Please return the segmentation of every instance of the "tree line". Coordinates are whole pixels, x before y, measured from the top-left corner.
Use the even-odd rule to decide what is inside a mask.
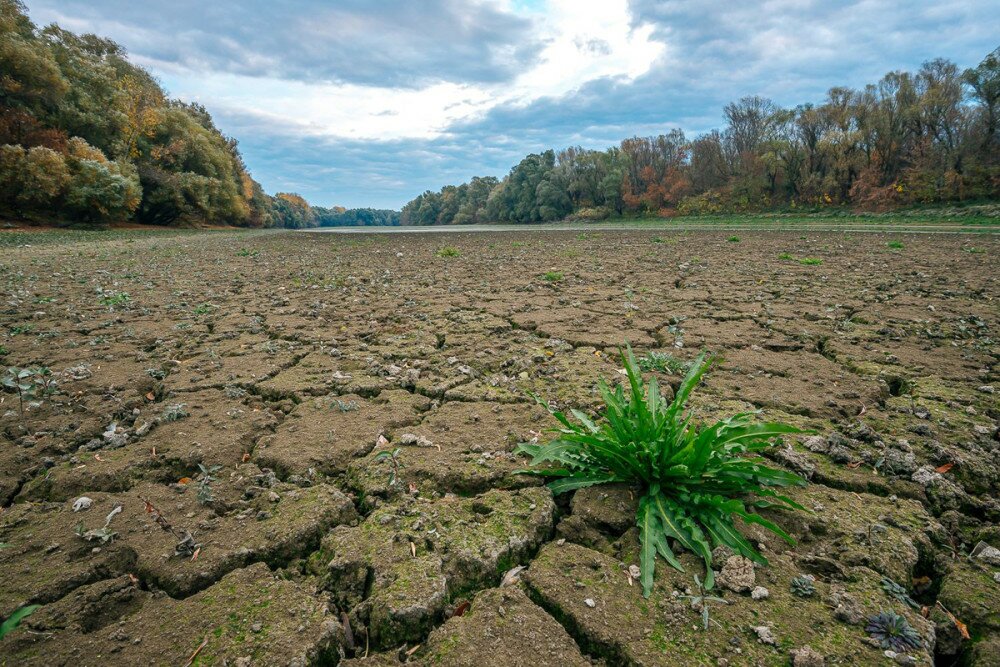
[[[691,215],[850,206],[854,209],[880,211],[913,205],[995,199],[1000,195],[1000,47],[975,67],[962,71],[946,58],[925,62],[917,72],[894,71],[862,89],[833,87],[822,102],[785,109],[765,97],[749,96],[724,106],[726,126],[689,140],[680,129],[652,137],[632,137],[603,152],[576,147],[528,155],[502,179],[474,177],[469,183],[422,193],[403,207],[399,222],[404,225],[461,224],[483,222],[534,223],[568,218],[597,219],[621,215]]]
[[[31,22],[21,0],[0,0],[0,215],[24,219],[101,223],[130,220],[157,225],[220,224],[253,227],[298,227],[319,225],[319,216],[302,197],[287,192],[269,196],[250,175],[238,149],[237,141],[221,133],[204,107],[169,99],[159,84],[147,71],[129,62],[124,49],[113,41],[90,34],[78,35],[53,25],[40,29]]]

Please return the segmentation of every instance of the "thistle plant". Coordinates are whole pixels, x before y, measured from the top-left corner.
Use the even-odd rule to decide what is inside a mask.
[[[706,591],[714,587],[711,551],[721,544],[761,565],[768,562],[736,528],[735,519],[762,526],[793,545],[795,541],[778,526],[752,510],[769,507],[805,509],[773,488],[805,485],[806,481],[797,475],[763,465],[764,460],[754,454],[775,444],[775,439],[784,434],[804,433],[795,427],[779,423],[754,423],[754,413],[741,413],[709,425],[699,424],[684,409],[690,394],[712,362],[703,354],[693,363],[670,403],[664,398],[655,379],[645,385],[630,346],[622,352],[630,393],[628,397],[621,385],[612,390],[602,379],[598,386],[605,405],[596,423],[579,410],[571,410],[576,423],[535,396],[560,424],[556,438],[547,444],[521,444],[518,450],[532,457],[531,466],[550,465],[525,472],[556,478],[547,485],[556,494],[604,483],[628,483],[637,486],[640,492],[637,519],[640,535],[640,578],[645,598],[651,594],[657,554],[678,571],[684,571],[673,550],[679,546],[697,555],[704,561]]]

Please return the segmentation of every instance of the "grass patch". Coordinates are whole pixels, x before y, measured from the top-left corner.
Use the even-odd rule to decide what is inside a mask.
[[[800,264],[809,266],[816,265],[823,265],[823,260],[819,258],[803,258],[799,260]]]
[[[457,248],[450,246],[445,246],[438,249],[435,254],[438,257],[445,258],[456,257],[460,256],[460,252]]]
[[[564,276],[563,272],[559,271],[550,271],[543,274],[542,278],[549,282],[558,282],[563,280]]]
[[[886,246],[891,249],[904,249],[904,244],[900,241],[894,240],[886,243]]]

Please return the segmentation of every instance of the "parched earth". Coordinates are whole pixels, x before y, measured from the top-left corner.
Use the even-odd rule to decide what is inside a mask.
[[[618,231],[409,235],[195,234],[170,238],[141,237],[4,249],[0,259],[0,364],[51,369],[53,384],[20,403],[15,393],[0,394],[0,620],[26,605],[41,605],[0,643],[2,665],[588,665],[1000,665],[1000,374],[1000,241],[989,236],[742,232],[738,242],[721,232]],[[717,601],[701,601],[694,579],[700,562],[685,554],[686,574],[659,565],[653,595],[645,600],[629,569],[639,561],[633,489],[601,486],[554,498],[514,452],[518,443],[542,438],[554,422],[529,394],[587,411],[598,407],[597,379],[620,379],[617,348],[627,340],[641,356],[655,350],[683,363],[705,348],[722,356],[691,405],[701,419],[750,410],[815,431],[770,450],[772,461],[811,479],[793,498],[811,511],[774,514],[798,541],[792,548],[749,525],[740,528],[770,559],[764,568],[717,550]],[[894,653],[868,636],[868,618],[892,610],[920,635],[920,647]],[[660,381],[675,387],[680,377],[663,370]]]

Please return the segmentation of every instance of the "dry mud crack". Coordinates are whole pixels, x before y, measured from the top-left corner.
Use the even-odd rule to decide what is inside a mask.
[[[0,620],[27,603],[42,605],[0,643],[0,665],[186,664],[219,665],[707,665],[1000,664],[1000,479],[997,240],[991,237],[746,232],[736,252],[724,233],[615,231],[383,236],[217,235],[7,249],[0,259],[2,365],[51,368],[55,391],[19,406],[15,394],[0,395]],[[817,432],[767,452],[771,460],[812,480],[794,498],[811,511],[775,516],[798,541],[794,548],[746,525],[740,529],[768,555],[770,565],[756,568],[722,551],[715,556],[721,603],[711,603],[707,632],[691,574],[701,566],[685,554],[686,574],[659,566],[653,595],[645,600],[628,572],[638,561],[634,491],[622,486],[596,487],[555,499],[537,478],[521,475],[516,443],[542,437],[552,422],[529,394],[585,410],[598,406],[597,378],[618,379],[617,347],[628,340],[640,354],[656,351],[684,363],[704,347],[723,356],[691,407],[705,419],[751,409]],[[922,647],[895,655],[870,641],[866,620],[884,610],[900,614],[921,635]],[[677,386],[678,375],[654,371],[664,386]],[[109,307],[96,290],[125,296]],[[804,265],[786,256],[822,258],[821,265]],[[446,242],[459,256],[436,256]]]

